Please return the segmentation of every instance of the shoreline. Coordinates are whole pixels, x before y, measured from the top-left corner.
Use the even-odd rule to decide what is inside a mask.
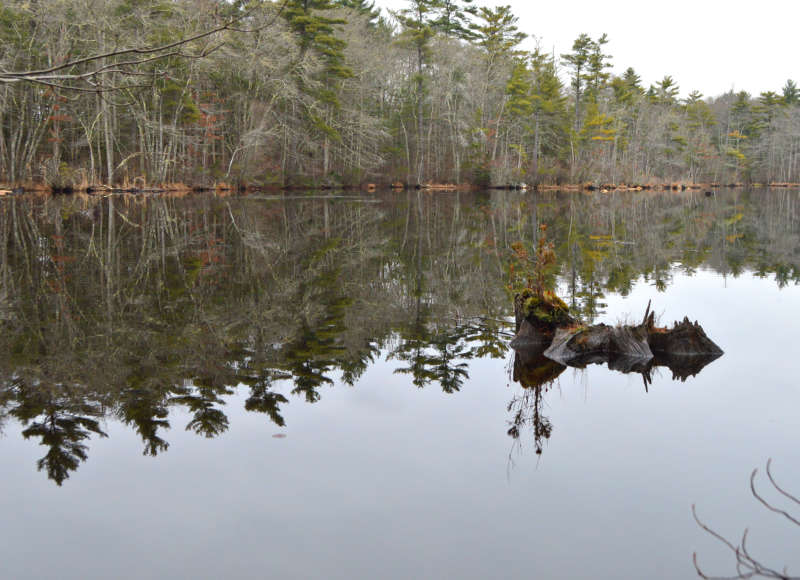
[[[106,185],[95,185],[83,187],[54,187],[43,184],[29,183],[9,185],[0,183],[0,197],[35,193],[57,195],[83,194],[94,195],[125,194],[143,195],[203,193],[212,192],[221,195],[230,195],[234,193],[273,193],[307,191],[344,191],[364,193],[416,190],[431,192],[460,192],[485,190],[506,191],[605,193],[651,191],[702,191],[709,194],[718,189],[741,189],[745,188],[760,189],[800,189],[800,183],[773,182],[769,183],[719,183],[715,182],[699,183],[671,182],[636,184],[600,184],[591,182],[558,184],[507,184],[482,186],[466,183],[460,184],[438,183],[409,184],[395,182],[391,183],[366,183],[354,186],[311,185],[307,186],[292,185],[284,186],[271,185],[265,186],[216,184],[209,186],[193,186],[182,184],[161,184],[145,187],[118,187]]]

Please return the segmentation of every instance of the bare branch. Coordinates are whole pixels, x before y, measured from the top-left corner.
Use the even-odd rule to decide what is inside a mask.
[[[696,512],[696,507],[693,503],[692,508],[693,517],[698,525],[702,529],[710,535],[718,540],[722,543],[736,555],[737,561],[741,563],[740,549],[724,537],[712,529],[700,520]],[[741,573],[734,577],[709,577],[702,572],[698,566],[696,552],[694,555],[695,566],[699,575],[703,578],[707,578],[717,580],[723,580],[727,578],[745,578],[751,576],[743,576]]]
[[[744,530],[740,544],[736,546],[730,541],[701,521],[697,515],[695,505],[692,505],[692,514],[699,527],[719,541],[735,554],[737,574],[733,576],[714,577],[706,575],[699,566],[696,553],[693,554],[693,561],[696,571],[701,578],[712,580],[728,580],[758,577],[780,580],[800,580],[799,576],[790,576],[786,567],[782,572],[768,567],[750,554],[747,546],[748,530]],[[784,511],[771,505],[757,491],[755,485],[755,478],[758,470],[754,469],[751,474],[750,481],[751,492],[756,499],[769,510],[784,516],[796,525],[800,525],[800,521]],[[773,486],[782,494],[793,501],[797,502],[797,498],[780,488],[770,473],[771,459],[767,463],[767,474]]]
[[[782,489],[776,482],[773,477],[771,473],[771,458],[769,458],[766,465],[766,470],[768,477],[770,481],[777,491],[795,503],[800,504],[800,499]]]
[[[146,73],[135,73],[119,67],[134,67],[174,56],[196,59],[206,57],[221,47],[222,43],[207,47],[197,53],[185,53],[175,49],[224,31],[230,31],[242,33],[253,33],[261,31],[273,25],[281,15],[289,0],[283,0],[277,11],[268,22],[253,28],[240,28],[233,26],[252,14],[255,9],[250,9],[218,26],[172,42],[157,46],[118,49],[75,59],[44,69],[20,71],[10,71],[0,70],[0,83],[32,82],[56,88],[89,92],[116,90],[132,87],[128,85],[121,87],[102,87],[99,83],[93,85],[91,89],[83,89],[69,85],[60,84],[56,81],[80,81],[87,82],[96,76],[112,73],[119,73],[127,76]],[[58,73],[69,69],[125,55],[147,55],[143,58],[136,58],[103,64],[89,71],[81,73]]]
[[[800,521],[792,516],[787,512],[773,506],[764,499],[756,490],[754,481],[758,470],[754,469],[751,475],[750,480],[751,491],[755,498],[764,506],[771,511],[782,515],[795,524],[800,526]]]
[[[245,17],[246,13],[217,27],[164,45],[153,47],[141,47],[115,50],[68,61],[64,63],[49,68],[30,71],[12,72],[6,72],[0,73],[0,82],[6,77],[27,79],[45,77],[57,71],[108,58],[129,54],[150,54],[165,51],[212,35],[216,33],[227,29],[234,23]],[[136,65],[151,59],[139,61],[128,61]],[[100,72],[103,67],[94,72],[78,76],[84,76]]]

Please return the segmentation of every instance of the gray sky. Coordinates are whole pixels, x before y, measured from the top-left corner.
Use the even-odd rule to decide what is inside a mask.
[[[740,3],[704,0],[673,0],[669,2],[648,2],[640,0],[572,0],[568,2],[533,2],[529,0],[502,0],[495,2],[476,0],[477,4],[490,5],[510,4],[522,31],[538,39],[543,49],[561,54],[569,51],[575,38],[583,31],[595,39],[605,32],[610,38],[606,49],[613,57],[613,72],[620,73],[631,65],[642,78],[645,86],[658,81],[669,73],[680,85],[682,96],[695,89],[707,96],[717,96],[730,89],[747,91],[755,95],[768,89],[779,93],[788,77],[800,82],[798,23],[800,15],[800,0],[764,0],[754,3]],[[376,6],[395,9],[408,5],[405,0],[376,0]],[[531,48],[534,41],[528,40],[526,48]]]

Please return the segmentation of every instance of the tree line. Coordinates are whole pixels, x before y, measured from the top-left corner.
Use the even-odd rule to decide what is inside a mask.
[[[126,184],[136,187],[168,183],[315,187],[380,183],[467,182],[477,184],[537,183],[754,182],[800,182],[800,90],[791,79],[780,89],[753,95],[740,91],[709,98],[694,90],[682,99],[676,79],[669,75],[647,87],[633,68],[612,75],[607,36],[579,35],[565,55],[520,48],[530,31],[522,31],[509,6],[474,7],[469,0],[408,0],[403,9],[383,15],[369,0],[201,0],[50,0],[43,2],[9,1],[0,8],[0,183],[17,184],[43,182],[53,187],[83,187],[94,184]]]

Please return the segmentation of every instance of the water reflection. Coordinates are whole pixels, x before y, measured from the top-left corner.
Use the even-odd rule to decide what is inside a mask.
[[[549,345],[547,341],[536,344],[530,344],[525,348],[514,351],[513,380],[522,386],[523,390],[512,398],[507,409],[511,414],[510,427],[507,434],[518,441],[527,427],[532,431],[536,455],[542,454],[544,441],[550,438],[553,427],[551,422],[542,412],[544,394],[550,390],[556,380],[567,367],[544,356],[544,352]]]
[[[102,406],[99,402],[87,400],[66,386],[38,385],[32,386],[20,380],[11,383],[4,395],[4,402],[13,401],[9,414],[18,420],[23,427],[21,434],[26,439],[37,439],[39,444],[47,448],[47,453],[37,461],[37,469],[46,471],[48,477],[60,485],[81,462],[86,460],[88,447],[85,443],[93,434],[106,438],[106,434],[100,429],[99,419],[104,415]]]
[[[112,196],[22,197],[0,199],[0,428],[9,436],[18,422],[21,436],[41,442],[48,450],[37,466],[59,485],[87,458],[91,439],[104,436],[101,420],[114,418],[134,430],[142,440],[144,454],[154,456],[169,450],[168,435],[178,408],[190,414],[184,429],[211,438],[230,429],[225,402],[236,389],[249,389],[244,407],[283,428],[285,407],[291,400],[317,403],[336,383],[355,385],[373,362],[384,357],[414,386],[457,394],[469,378],[470,360],[506,357],[512,300],[505,286],[512,242],[534,247],[539,224],[546,223],[560,260],[559,279],[571,307],[589,323],[603,313],[609,292],[629,293],[637,280],[646,279],[658,292],[668,288],[675,267],[690,273],[701,266],[732,276],[750,269],[783,285],[800,282],[800,211],[797,192],[768,192],[729,192],[713,197],[652,193],[597,196],[551,194],[538,197],[510,193],[430,194],[419,192],[374,198],[153,197]],[[513,408],[512,435],[532,422],[538,450],[553,428],[540,412],[544,393],[565,367],[518,354],[514,374],[526,389]],[[676,378],[686,379],[707,362],[663,361]],[[640,371],[647,386],[652,368]]]
[[[513,381],[520,384],[522,390],[515,395],[508,404],[508,410],[511,414],[509,434],[515,441],[519,441],[526,428],[532,432],[536,455],[542,454],[544,442],[552,435],[553,424],[542,412],[544,396],[553,386],[561,374],[569,367],[584,369],[591,364],[607,365],[609,370],[627,374],[640,374],[646,393],[652,383],[653,373],[663,366],[672,373],[672,380],[684,381],[696,375],[722,354],[667,354],[659,352],[649,359],[604,354],[594,355],[572,360],[566,365],[549,358],[544,354],[552,342],[542,335],[539,340],[528,340],[514,349],[513,372]]]

